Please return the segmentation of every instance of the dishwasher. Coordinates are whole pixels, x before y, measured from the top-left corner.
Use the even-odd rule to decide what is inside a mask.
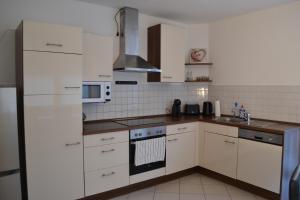
[[[237,178],[242,181],[259,187],[273,192],[278,194],[280,193],[281,181],[282,156],[283,146],[283,135],[269,133],[257,131],[243,129],[239,129],[239,140],[238,157]]]

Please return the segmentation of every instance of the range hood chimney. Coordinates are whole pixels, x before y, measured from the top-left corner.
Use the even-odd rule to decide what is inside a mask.
[[[125,7],[120,9],[120,54],[114,63],[113,68],[115,71],[136,72],[161,72],[161,70],[156,67],[151,65],[144,59],[138,55],[139,51],[138,24],[138,10],[133,8]]]

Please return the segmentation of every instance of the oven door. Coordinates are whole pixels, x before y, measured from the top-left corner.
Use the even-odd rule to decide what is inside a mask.
[[[163,161],[159,161],[138,166],[135,166],[135,157],[136,141],[138,141],[150,139],[163,137],[167,137],[164,135],[160,135],[162,136],[158,136],[145,138],[133,140],[130,140],[129,147],[129,159],[130,171],[130,175],[134,175],[145,172],[157,169],[162,168],[166,166],[166,156],[165,154],[165,158]]]
[[[83,82],[82,91],[82,99],[83,103],[96,103],[105,102],[105,84],[102,82]]]

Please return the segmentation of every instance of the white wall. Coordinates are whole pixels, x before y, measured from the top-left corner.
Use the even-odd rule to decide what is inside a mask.
[[[22,19],[43,21],[53,23],[70,25],[83,27],[84,31],[96,33],[102,35],[115,36],[116,27],[113,18],[116,11],[115,9],[98,5],[72,0],[7,0],[5,1],[1,1],[0,10],[0,35],[10,29],[15,29]],[[15,83],[14,72],[14,38],[13,31],[11,31],[6,34],[0,42],[0,84],[7,83]],[[147,59],[147,27],[160,23],[167,23],[188,28],[187,25],[164,19],[140,14],[139,18],[140,46],[140,55],[146,59]],[[208,30],[208,26],[201,25],[201,29],[197,29],[197,36],[202,31],[205,38],[198,42],[207,46],[208,40],[206,37]],[[116,78],[124,76],[130,78],[136,77],[139,81],[143,76],[142,80],[145,80],[145,75],[138,74],[128,75],[121,73],[117,73]],[[115,52],[114,57],[116,58],[118,54],[118,38],[115,38]],[[186,48],[189,49],[188,43]]]
[[[296,2],[249,14],[219,21],[210,24],[210,47],[211,55],[214,65],[212,69],[213,85],[300,85],[300,67],[299,63],[300,41],[300,1]]]

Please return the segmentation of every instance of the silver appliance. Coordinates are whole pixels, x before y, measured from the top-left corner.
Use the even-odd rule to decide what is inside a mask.
[[[161,70],[154,66],[149,63],[137,54],[139,54],[139,40],[138,33],[139,35],[138,26],[138,16],[139,14],[137,9],[126,7],[119,9],[120,15],[120,54],[113,66],[114,71],[138,72],[161,72]]]
[[[85,82],[83,82],[82,91],[82,99],[83,103],[105,103],[111,101],[111,82],[107,82],[87,81]]]
[[[21,198],[20,170],[19,169],[19,159],[18,136],[17,116],[16,101],[16,89],[13,87],[8,88],[4,88],[0,86],[0,200],[20,200]]]

